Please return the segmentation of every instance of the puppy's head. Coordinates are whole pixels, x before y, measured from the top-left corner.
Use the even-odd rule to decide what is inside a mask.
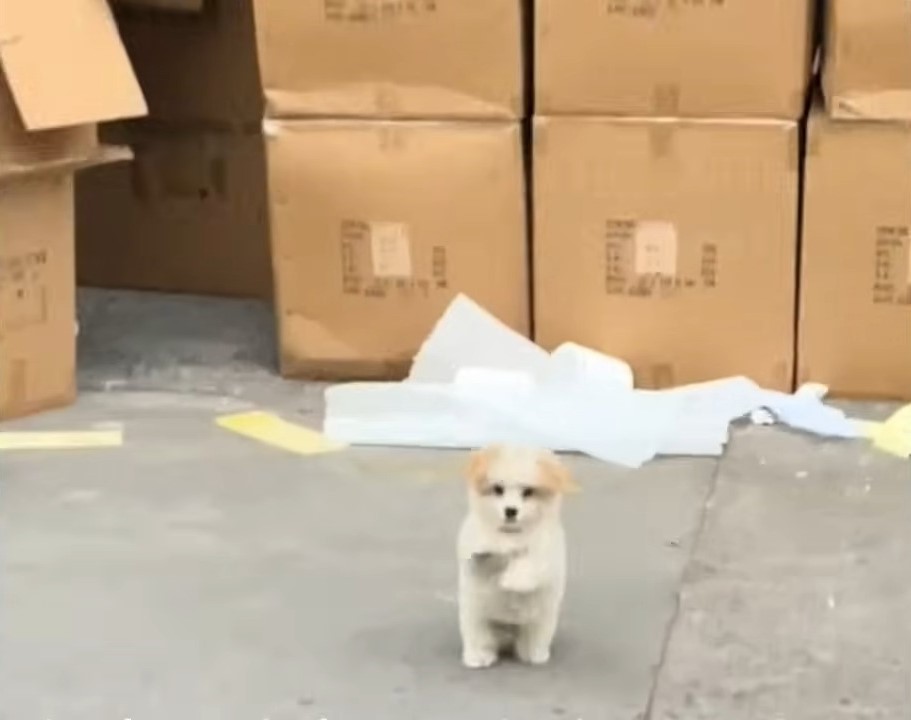
[[[569,473],[553,453],[532,449],[497,446],[478,451],[472,455],[468,468],[469,498],[472,511],[488,526],[504,533],[517,534],[529,531],[548,519],[556,518],[559,513],[562,495],[578,489]]]

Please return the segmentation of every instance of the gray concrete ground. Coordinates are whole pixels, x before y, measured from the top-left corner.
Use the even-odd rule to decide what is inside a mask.
[[[81,298],[81,400],[76,407],[8,427],[67,429],[123,424],[128,444],[116,450],[6,453],[0,461],[0,719],[337,720],[539,720],[834,720],[911,718],[911,523],[911,465],[876,454],[861,444],[823,442],[771,429],[741,429],[724,460],[661,461],[633,474],[580,458],[569,459],[585,490],[566,507],[572,555],[570,589],[554,664],[533,670],[508,664],[480,674],[463,671],[458,664],[452,541],[462,512],[461,453],[359,449],[304,459],[220,431],[211,421],[220,414],[261,407],[317,427],[322,388],[280,381],[271,374],[273,342],[269,312],[257,304],[91,292]],[[881,416],[887,408],[870,406],[855,411]]]

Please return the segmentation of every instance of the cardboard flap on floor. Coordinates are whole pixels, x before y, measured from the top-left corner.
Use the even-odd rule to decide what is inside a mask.
[[[106,0],[4,0],[0,23],[0,60],[24,125],[29,131],[51,129],[144,115],[148,109]]]

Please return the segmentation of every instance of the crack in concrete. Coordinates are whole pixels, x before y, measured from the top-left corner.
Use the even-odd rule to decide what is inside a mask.
[[[694,531],[690,551],[681,573],[674,601],[674,607],[667,624],[658,661],[654,668],[653,680],[644,712],[639,714],[634,720],[655,720],[654,710],[661,678],[666,665],[669,649],[682,615],[682,594],[703,539],[709,516],[718,491],[724,457],[717,461]]]

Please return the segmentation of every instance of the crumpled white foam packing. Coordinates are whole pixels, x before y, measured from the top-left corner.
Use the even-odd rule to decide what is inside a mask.
[[[763,389],[747,378],[737,377],[663,391],[635,390],[631,368],[624,362],[570,342],[549,353],[501,323],[469,298],[461,295],[454,300],[418,352],[408,379],[399,383],[353,383],[327,389],[324,432],[331,440],[357,445],[444,448],[475,448],[498,443],[513,443],[587,454],[598,459],[634,469],[660,455],[719,456],[725,450],[732,422],[752,413],[762,423],[771,419],[808,433],[837,438],[860,438],[863,430],[842,412],[821,402],[826,389],[811,385],[792,395]]]

